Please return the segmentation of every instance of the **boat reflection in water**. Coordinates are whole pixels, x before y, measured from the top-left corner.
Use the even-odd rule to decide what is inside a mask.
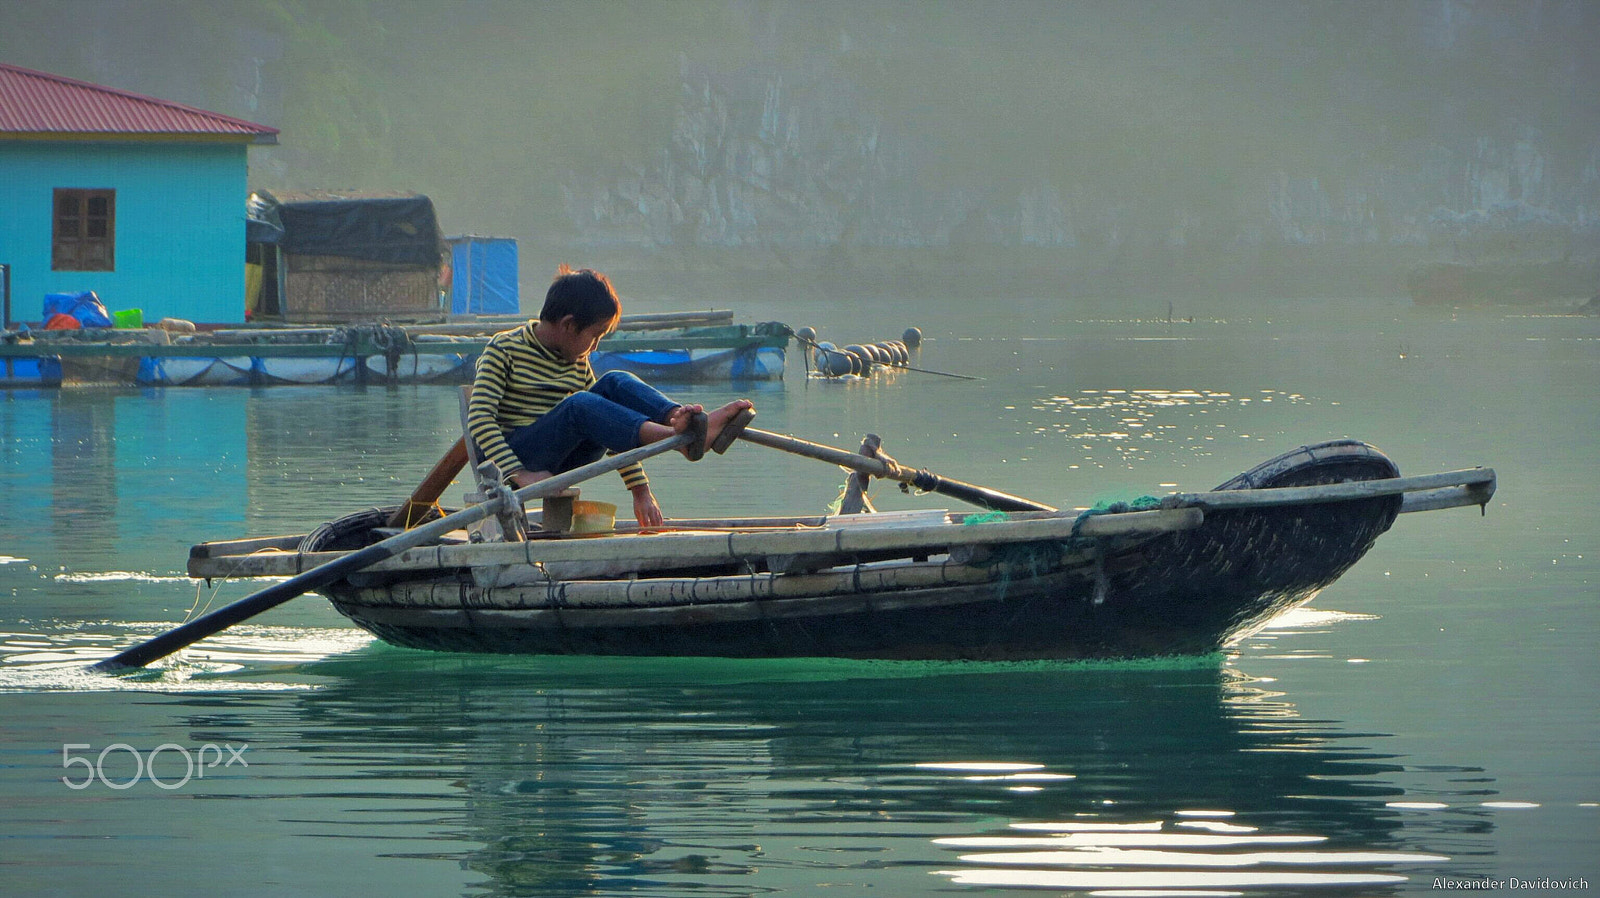
[[[1302,720],[1291,703],[1228,666],[1000,665],[785,661],[516,658],[411,654],[376,646],[302,667],[325,685],[294,697],[293,733],[252,732],[251,745],[294,744],[308,766],[335,765],[344,782],[372,781],[373,796],[354,795],[329,819],[300,820],[309,832],[395,840],[398,854],[450,860],[486,878],[474,886],[491,895],[607,893],[720,895],[840,887],[846,893],[914,894],[1012,886],[1132,894],[1128,890],[1249,894],[1334,885],[1380,895],[1479,869],[1491,824],[1473,812],[1409,810],[1405,798],[1419,778],[1436,797],[1458,787],[1431,785],[1464,772],[1412,767],[1380,750],[1381,735],[1346,732],[1337,722]],[[415,847],[420,824],[429,850]]]

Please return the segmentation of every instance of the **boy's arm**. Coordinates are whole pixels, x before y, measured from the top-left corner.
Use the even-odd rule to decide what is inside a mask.
[[[633,463],[618,469],[626,487],[631,491],[636,491],[641,488],[647,488],[649,482],[641,463]]]
[[[632,490],[635,519],[643,527],[658,527],[664,523],[664,516],[647,483],[642,486]]]
[[[523,469],[521,462],[505,441],[498,420],[498,411],[509,375],[509,359],[504,350],[492,343],[486,347],[477,364],[467,416],[468,431],[486,460],[494,462],[506,480]]]

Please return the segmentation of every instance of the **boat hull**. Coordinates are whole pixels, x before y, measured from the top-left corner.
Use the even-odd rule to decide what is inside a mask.
[[[1198,528],[1138,538],[1022,543],[992,547],[985,558],[897,564],[865,558],[812,577],[818,589],[740,593],[763,577],[779,582],[784,574],[732,574],[687,581],[684,601],[590,604],[560,581],[488,586],[468,571],[442,571],[398,581],[356,577],[325,589],[336,608],[359,626],[396,645],[434,650],[494,653],[989,660],[1118,658],[1205,654],[1222,650],[1264,627],[1273,617],[1309,601],[1360,559],[1395,519],[1402,503],[1399,495],[1339,502],[1209,511]],[[1343,441],[1297,450],[1241,475],[1218,489],[1291,487],[1398,476],[1394,463],[1364,443]]]

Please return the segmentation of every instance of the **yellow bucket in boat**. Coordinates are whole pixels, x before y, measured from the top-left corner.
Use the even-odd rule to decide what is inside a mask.
[[[587,500],[575,500],[573,504],[571,533],[609,533],[615,529],[616,505],[604,502]]]

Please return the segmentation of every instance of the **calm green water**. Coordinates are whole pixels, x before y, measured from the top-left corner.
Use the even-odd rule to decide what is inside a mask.
[[[1491,464],[1501,484],[1486,517],[1465,508],[1403,517],[1363,562],[1301,612],[1225,657],[1132,664],[984,665],[844,662],[507,658],[420,653],[374,643],[313,597],[301,598],[141,676],[91,677],[82,664],[250,591],[248,583],[199,588],[181,575],[189,544],[206,539],[303,531],[330,516],[406,495],[458,432],[453,388],[12,392],[0,395],[0,884],[5,894],[294,895],[316,894],[551,895],[963,894],[1029,887],[1070,894],[1425,894],[1441,879],[1600,880],[1600,714],[1596,714],[1600,519],[1591,495],[1600,421],[1600,320],[1418,312],[1396,303],[1297,304],[1254,313],[1193,302],[1168,324],[1166,305],[942,302],[911,308],[868,298],[848,308],[815,301],[739,304],[742,316],[816,325],[836,343],[895,337],[909,323],[929,333],[920,365],[986,377],[974,382],[907,373],[863,383],[804,383],[794,354],[788,383],[755,389],[761,425],[848,447],[872,430],[900,460],[1064,506],[1207,487],[1295,445],[1347,435],[1377,443],[1409,474]],[[839,471],[746,445],[691,467],[675,457],[649,466],[667,514],[817,513],[838,494]],[[878,487],[881,508],[948,507]],[[619,478],[585,487],[589,497],[624,500]],[[725,388],[679,389],[695,401],[721,400]]]

